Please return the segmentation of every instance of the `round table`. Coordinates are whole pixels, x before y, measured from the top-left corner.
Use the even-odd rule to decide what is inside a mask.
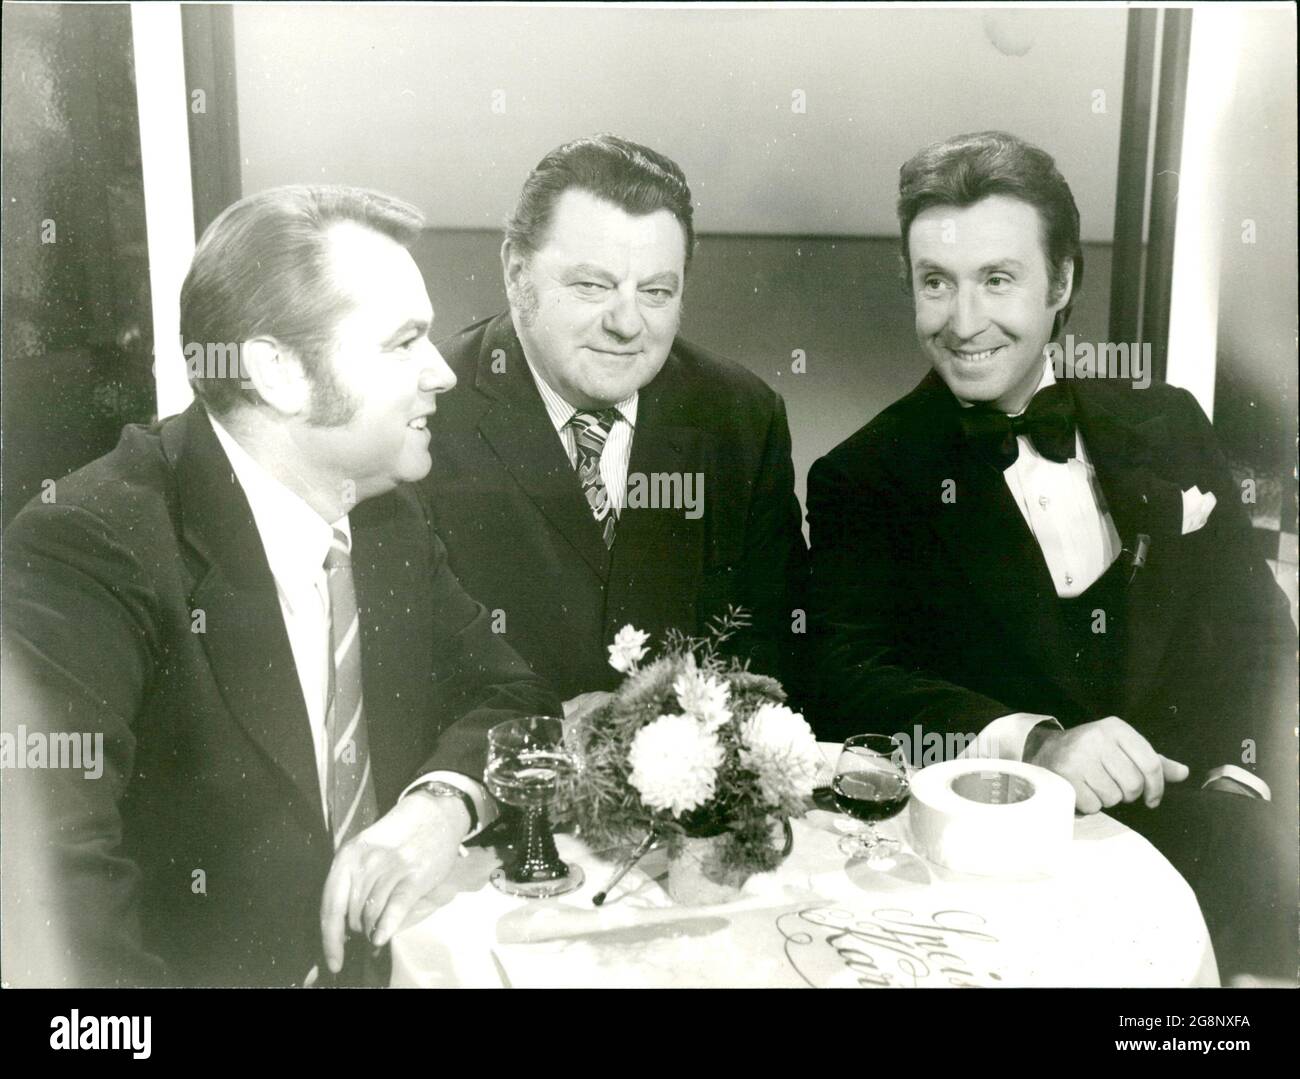
[[[904,841],[904,851],[887,867],[875,868],[839,852],[839,815],[815,809],[794,823],[793,852],[777,870],[751,877],[735,901],[711,907],[675,907],[664,890],[665,856],[654,850],[615,887],[603,908],[592,907],[591,896],[605,887],[615,867],[570,834],[555,837],[561,856],[584,867],[584,887],[566,896],[531,901],[503,895],[487,882],[498,855],[487,847],[472,847],[437,895],[435,912],[394,939],[392,984],[399,987],[613,987],[1217,986],[1215,957],[1197,902],[1187,883],[1144,838],[1103,814],[1076,818],[1073,843],[1062,867],[1052,876],[1012,880],[966,876],[923,861],[911,848],[907,812],[879,829]]]

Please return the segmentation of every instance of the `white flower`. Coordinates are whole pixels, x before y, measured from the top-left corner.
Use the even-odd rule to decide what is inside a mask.
[[[724,752],[716,736],[689,716],[671,714],[660,716],[637,732],[630,747],[629,762],[633,767],[628,781],[640,794],[643,803],[650,808],[669,810],[676,816],[705,804],[714,794],[718,768],[724,760]]]
[[[613,644],[608,647],[610,666],[621,673],[629,673],[646,654],[647,650],[645,646],[650,634],[635,628],[630,624],[624,626],[616,635]]]
[[[784,800],[810,797],[823,762],[813,732],[803,717],[783,705],[768,703],[759,707],[743,725],[741,759],[743,765],[757,773],[764,799],[775,806]]]
[[[711,676],[706,676],[696,669],[694,655],[687,654],[687,669],[674,680],[673,688],[682,709],[702,723],[707,730],[714,731],[731,720],[732,714],[728,708],[729,688],[725,683]]]

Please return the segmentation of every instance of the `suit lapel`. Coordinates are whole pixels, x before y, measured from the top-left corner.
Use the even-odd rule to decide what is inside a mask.
[[[197,558],[197,582],[190,599],[191,611],[203,611],[204,631],[199,635],[222,696],[231,713],[264,752],[284,772],[300,797],[296,801],[309,828],[324,827],[320,790],[308,717],[274,582],[247,500],[211,427],[204,408],[196,401],[166,438],[176,464],[183,537]]]
[[[622,598],[621,591],[635,586],[636,581],[647,573],[654,574],[655,605],[661,608],[684,599],[687,608],[664,610],[664,624],[686,626],[694,616],[694,600],[698,587],[697,576],[703,563],[703,537],[707,531],[709,498],[718,494],[706,492],[704,518],[688,519],[682,507],[632,506],[633,483],[644,483],[646,492],[655,488],[654,475],[671,474],[686,479],[687,474],[701,472],[700,429],[689,421],[689,400],[685,396],[676,358],[671,354],[662,371],[639,395],[636,426],[629,463],[629,504],[621,514],[612,559],[620,571],[611,577],[610,610],[618,612]]]
[[[607,576],[609,557],[592,513],[581,493],[580,485],[535,385],[508,315],[502,315],[486,330],[476,370],[476,388],[492,401],[478,422],[480,431],[525,495],[603,581]]]
[[[1130,561],[1142,535],[1147,537],[1146,565],[1136,573],[1126,595],[1125,702],[1131,707],[1141,700],[1158,670],[1173,628],[1186,601],[1188,591],[1177,587],[1181,548],[1181,488],[1158,472],[1158,448],[1168,441],[1167,427],[1161,415],[1133,424],[1110,409],[1083,385],[1073,384],[1081,435],[1126,553],[1120,556]]]
[[[372,767],[381,813],[395,801],[414,764],[422,759],[420,735],[433,718],[419,712],[427,704],[433,668],[432,627],[435,614],[428,600],[428,579],[420,579],[421,570],[428,565],[427,551],[420,548],[421,536],[414,536],[415,548],[395,526],[400,510],[396,496],[384,496],[363,502],[348,515],[353,538],[352,559],[360,622],[363,696]]]

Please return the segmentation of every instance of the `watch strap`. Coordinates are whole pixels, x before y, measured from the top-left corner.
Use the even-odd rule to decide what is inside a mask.
[[[478,815],[477,808],[471,796],[455,784],[443,780],[431,779],[412,787],[412,791],[424,791],[436,797],[454,797],[459,798],[466,809],[470,822],[470,826],[467,834],[471,835],[478,829]]]

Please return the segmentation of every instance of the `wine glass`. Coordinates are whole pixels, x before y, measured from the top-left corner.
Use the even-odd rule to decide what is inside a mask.
[[[841,852],[850,856],[864,854],[869,865],[886,864],[901,845],[897,840],[879,835],[874,826],[878,822],[892,818],[903,810],[910,798],[910,785],[904,751],[891,735],[865,734],[850,737],[845,742],[838,758],[831,786],[832,794],[838,809],[856,819],[849,827],[840,829],[849,833],[839,843]]]
[[[519,856],[512,865],[498,868],[490,877],[493,886],[508,894],[536,898],[565,894],[581,886],[585,877],[581,867],[564,863],[557,854],[547,809],[555,802],[562,782],[570,778],[579,766],[575,755],[565,742],[562,719],[551,717],[530,717],[497,724],[488,732],[488,761],[484,779],[489,791],[500,801],[524,809],[524,835]]]

